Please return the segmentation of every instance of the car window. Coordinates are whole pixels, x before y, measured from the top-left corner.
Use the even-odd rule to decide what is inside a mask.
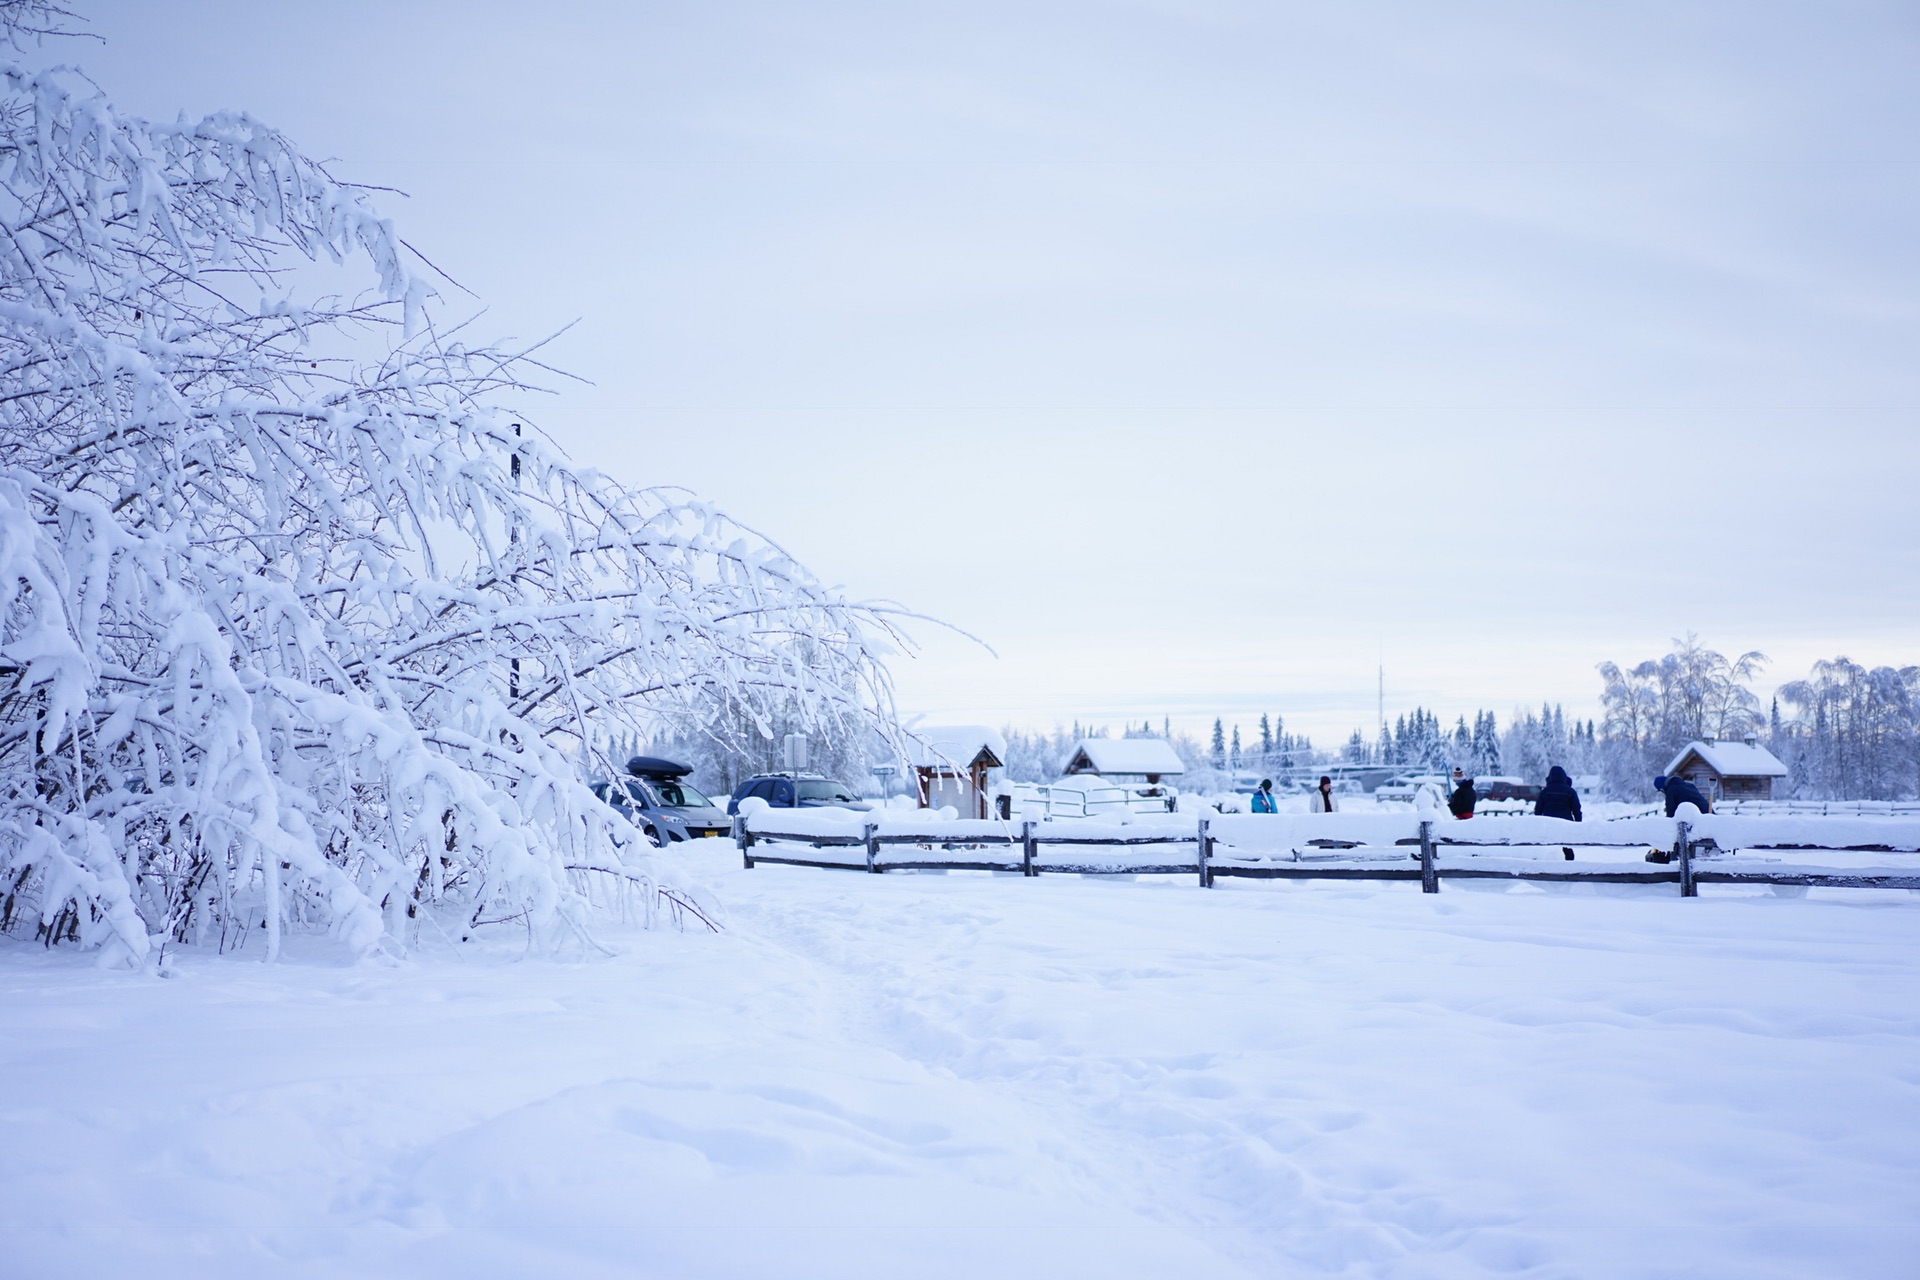
[[[802,780],[797,783],[801,800],[850,802],[854,799],[841,784],[827,780]]]
[[[772,783],[772,794],[771,803],[777,806],[792,806],[794,802],[793,784],[785,780],[777,780]]]
[[[774,798],[775,780],[769,779],[763,779],[753,784],[747,792],[748,796],[755,797],[770,801]]]
[[[651,786],[663,807],[703,807],[711,805],[709,798],[691,786],[679,781],[655,780]]]

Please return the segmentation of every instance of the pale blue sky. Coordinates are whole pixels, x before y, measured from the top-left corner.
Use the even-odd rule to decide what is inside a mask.
[[[1651,657],[1688,629],[1718,648],[1773,652],[1772,686],[1821,656],[1920,662],[1920,359],[1920,18],[1905,4],[1295,5],[1265,3],[619,4],[202,3],[85,4],[107,46],[69,49],[122,106],[151,115],[241,106],[281,126],[344,177],[408,190],[382,201],[411,239],[488,302],[487,329],[528,337],[580,320],[554,353],[593,384],[540,407],[537,418],[578,458],[635,482],[685,483],[772,534],[854,595],[894,597],[982,634],[999,659],[943,641],[897,671],[904,705],[947,719],[1252,721],[1269,710],[1326,740],[1373,721],[1375,662],[1385,658],[1390,717],[1419,701],[1451,715],[1549,698],[1591,710],[1597,661]]]

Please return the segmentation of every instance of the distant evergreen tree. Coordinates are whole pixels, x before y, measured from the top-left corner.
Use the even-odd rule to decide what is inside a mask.
[[[1232,770],[1239,770],[1241,763],[1241,738],[1239,726],[1236,724],[1232,729],[1229,765]]]
[[[1216,718],[1212,731],[1210,749],[1213,766],[1217,769],[1224,769],[1226,765],[1226,743],[1223,722],[1220,718]]]
[[[1472,766],[1479,777],[1499,773],[1501,755],[1499,730],[1495,714],[1490,711],[1482,711],[1476,714],[1471,752]]]

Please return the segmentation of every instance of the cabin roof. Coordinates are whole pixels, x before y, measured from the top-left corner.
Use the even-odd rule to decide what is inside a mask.
[[[1068,774],[1084,772],[1103,774],[1178,775],[1184,773],[1184,764],[1166,739],[1142,737],[1115,739],[1096,738],[1080,740],[1065,769]]]
[[[919,740],[910,747],[911,762],[916,769],[966,769],[979,762],[991,768],[1003,767],[1007,752],[1005,737],[989,727],[980,725],[919,726],[911,731]]]

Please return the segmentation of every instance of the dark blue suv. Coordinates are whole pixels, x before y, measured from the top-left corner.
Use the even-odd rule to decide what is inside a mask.
[[[737,814],[741,800],[756,796],[775,808],[803,808],[836,807],[854,810],[869,810],[871,806],[855,798],[844,784],[819,776],[784,774],[762,774],[747,779],[736,788],[727,806],[727,814]]]

